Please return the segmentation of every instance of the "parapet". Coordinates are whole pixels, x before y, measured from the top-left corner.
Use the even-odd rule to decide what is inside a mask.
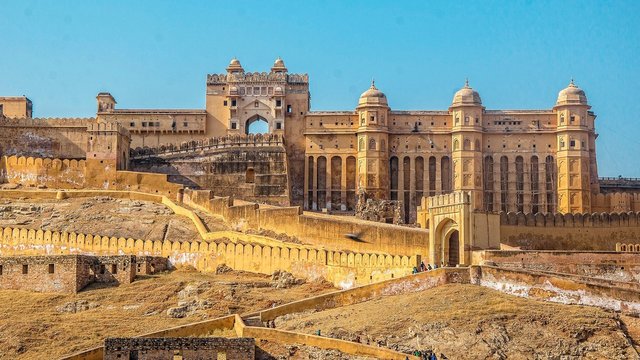
[[[24,118],[18,119],[4,118],[0,117],[0,127],[87,127],[88,125],[96,122],[96,118]]]
[[[251,338],[194,337],[176,338],[164,337],[160,338],[141,337],[137,338],[106,338],[104,348],[104,360],[127,359],[138,358],[138,353],[153,353],[154,358],[175,359],[177,354],[181,359],[183,354],[189,354],[189,357],[185,356],[185,359],[190,358],[240,360],[255,358],[255,339]]]
[[[248,73],[242,72],[238,73],[214,74],[207,75],[207,85],[221,85],[236,82],[240,83],[245,82],[285,82],[291,84],[309,84],[309,79],[308,74],[291,74],[279,72],[253,72],[255,73],[247,72]]]
[[[87,132],[116,132],[121,135],[130,138],[130,131],[116,122],[102,122],[98,123],[92,123],[87,126]]]
[[[640,212],[611,212],[575,214],[567,213],[539,213],[507,212],[499,212],[501,225],[522,226],[551,227],[619,227],[638,226],[640,223]]]
[[[169,144],[151,148],[146,147],[142,148],[131,149],[131,157],[146,157],[163,154],[167,154],[200,150],[217,149],[239,147],[284,146],[284,137],[280,134],[249,134],[247,135],[231,135],[219,137],[214,137],[206,139],[189,141],[178,144]]]

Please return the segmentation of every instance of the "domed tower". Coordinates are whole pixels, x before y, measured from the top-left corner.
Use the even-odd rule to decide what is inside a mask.
[[[285,65],[283,60],[279,57],[275,60],[273,67],[271,68],[271,72],[276,73],[285,73],[288,71]]]
[[[244,70],[240,62],[237,58],[234,57],[230,62],[230,63],[226,69],[228,73],[242,73],[245,71]]]
[[[483,140],[482,123],[484,110],[479,93],[469,86],[468,80],[463,87],[456,92],[449,110],[452,116],[452,130],[451,135],[453,167],[453,190],[472,191],[475,206],[478,210],[483,208],[482,146]]]
[[[589,112],[590,108],[584,91],[574,84],[572,79],[570,85],[559,92],[556,104],[553,108],[557,115],[557,192],[558,196],[557,203],[557,211],[563,213],[582,213],[591,211],[591,191],[597,191],[597,172],[595,160],[595,135],[594,126],[595,116]]]
[[[387,124],[389,108],[385,94],[376,88],[375,84],[372,80],[371,87],[361,95],[356,109],[358,116],[359,126],[357,131],[358,143],[358,155],[357,174],[358,192],[364,191],[367,197],[371,197],[379,199],[387,199],[389,194],[388,157],[388,128]]]

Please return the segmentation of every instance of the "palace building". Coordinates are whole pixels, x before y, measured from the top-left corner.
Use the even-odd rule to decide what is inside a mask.
[[[216,189],[232,189],[237,197],[248,191],[254,201],[263,197],[267,203],[274,196],[307,210],[347,212],[354,211],[358,198],[396,201],[402,209],[405,222],[415,222],[422,198],[465,190],[472,194],[474,209],[488,212],[575,213],[634,210],[637,206],[632,195],[614,201],[601,193],[597,168],[595,118],[584,92],[572,80],[548,109],[526,110],[492,110],[485,107],[478,92],[466,82],[445,109],[409,111],[392,109],[385,94],[373,83],[359,98],[355,107],[344,111],[312,111],[308,75],[290,73],[279,57],[268,72],[246,72],[237,58],[232,60],[224,73],[207,75],[205,109],[118,109],[113,95],[99,92],[96,117],[84,122],[118,123],[130,133],[132,160],[129,166],[161,172],[188,186]],[[31,117],[31,102],[26,98],[0,98],[0,109],[4,108],[6,117]],[[205,154],[220,158],[223,151],[229,165],[217,166],[214,160],[198,160]],[[252,135],[254,126],[262,123],[268,135]],[[25,109],[16,109],[15,104],[22,104]]]

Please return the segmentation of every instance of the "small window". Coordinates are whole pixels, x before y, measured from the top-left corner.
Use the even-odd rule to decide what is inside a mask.
[[[279,99],[277,100],[276,101],[276,107],[281,107],[282,103],[283,102]]]
[[[183,122],[183,127],[188,127],[188,122]]]
[[[147,127],[147,122],[142,122],[142,127]]]
[[[112,264],[111,267],[111,273],[113,274],[117,274],[117,264]]]
[[[570,122],[573,123],[575,122],[575,115],[571,115],[570,118]]]
[[[280,130],[281,128],[282,130],[282,123],[280,122],[276,122],[276,129]]]
[[[287,105],[287,113],[292,113],[292,107],[291,105]]]
[[[28,274],[28,266],[27,264],[23,264],[22,267],[22,274]]]
[[[106,272],[106,268],[104,264],[101,264],[99,269],[99,273],[101,274],[105,274]]]
[[[53,264],[49,264],[48,267],[48,273],[50,274],[54,274],[55,270],[55,265]]]
[[[257,107],[255,108],[259,107],[259,101],[255,101],[254,103],[254,107]]]
[[[231,106],[235,107],[237,104],[237,100],[233,99],[232,101],[231,99]]]
[[[3,265],[0,265],[0,275],[4,274],[3,273]]]
[[[570,147],[575,147],[575,140],[570,140]]]
[[[226,100],[223,101],[223,106],[227,106],[228,105],[228,101]]]
[[[135,122],[130,122],[130,127],[135,127]]]
[[[237,129],[237,123],[233,122],[231,124],[231,129],[235,129],[233,130]]]
[[[254,183],[255,181],[255,171],[253,168],[249,168],[246,170],[245,181],[247,183]]]

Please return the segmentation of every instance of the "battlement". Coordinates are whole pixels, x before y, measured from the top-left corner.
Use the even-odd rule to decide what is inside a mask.
[[[207,85],[219,85],[231,83],[253,83],[276,82],[285,82],[289,84],[308,84],[309,80],[308,74],[292,74],[277,72],[253,72],[255,73],[247,72],[241,72],[239,73],[217,74],[211,74],[207,75]]]
[[[18,156],[12,155],[14,156],[2,156],[1,160],[3,165],[4,164],[11,166],[34,166],[41,169],[65,170],[68,169],[84,169],[86,164],[85,160],[68,159],[46,158],[42,158]]]
[[[0,117],[0,127],[86,127],[91,124],[96,122],[96,118],[26,118],[16,119]]]
[[[220,149],[237,147],[284,146],[284,137],[280,134],[250,134],[246,135],[230,135],[186,142],[178,144],[169,144],[151,148],[146,147],[142,148],[131,149],[131,157],[136,158],[149,157],[162,154],[165,155],[175,153],[196,151],[214,149]]]
[[[98,123],[92,123],[87,126],[87,131],[92,132],[116,132],[121,135],[130,138],[130,134],[129,130],[124,127],[116,122],[102,122]]]
[[[548,227],[610,227],[614,228],[619,227],[637,227],[640,223],[640,212],[613,212],[574,214],[568,213],[564,214],[558,213],[542,213],[500,212],[500,225],[523,226]]]
[[[455,205],[470,205],[472,200],[470,192],[461,191],[458,191],[447,194],[445,194],[428,197],[423,197],[422,202],[422,209],[433,209],[437,208],[450,206]]]

